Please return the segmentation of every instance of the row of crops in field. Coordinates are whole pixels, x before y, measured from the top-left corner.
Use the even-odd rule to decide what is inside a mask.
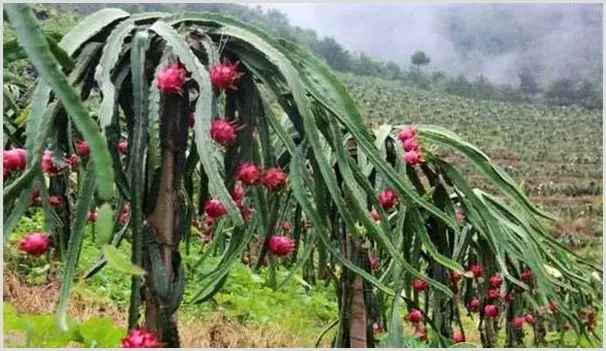
[[[570,212],[577,216],[586,210],[588,204],[601,202],[602,186],[602,115],[600,110],[590,110],[578,107],[564,107],[558,108],[528,104],[515,104],[496,101],[475,100],[405,87],[396,81],[354,76],[347,74],[342,77],[348,89],[357,101],[360,109],[369,122],[376,125],[383,123],[398,124],[417,123],[434,124],[449,128],[483,149],[496,163],[500,165],[519,182],[524,182],[525,192],[551,210]],[[465,165],[464,172],[470,174],[471,169],[463,158],[450,154],[459,164]],[[480,180],[476,181],[474,185],[483,184]]]

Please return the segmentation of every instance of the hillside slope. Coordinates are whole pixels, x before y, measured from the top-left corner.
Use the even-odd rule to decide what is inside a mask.
[[[578,216],[593,202],[601,202],[602,186],[602,116],[601,111],[572,107],[551,107],[527,104],[515,104],[495,101],[477,100],[405,87],[397,81],[357,76],[346,74],[341,76],[348,89],[371,124],[404,124],[408,123],[433,124],[451,129],[467,140],[477,145],[500,164],[516,179],[524,182],[529,194],[556,211],[565,204],[567,215]]]

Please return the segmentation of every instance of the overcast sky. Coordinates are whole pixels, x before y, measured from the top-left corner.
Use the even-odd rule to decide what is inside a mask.
[[[410,55],[417,50],[425,50],[432,60],[429,70],[439,69],[451,74],[463,73],[469,75],[483,74],[496,81],[512,83],[516,81],[520,61],[530,54],[543,64],[545,74],[559,74],[573,69],[577,55],[599,55],[597,62],[602,65],[602,26],[585,27],[581,24],[588,15],[578,9],[582,6],[593,6],[591,17],[602,19],[602,9],[593,5],[561,4],[512,4],[514,16],[522,25],[532,29],[550,28],[543,32],[532,49],[522,52],[509,52],[503,55],[487,57],[477,55],[463,59],[455,52],[453,44],[444,34],[442,16],[452,10],[453,6],[467,9],[465,22],[470,23],[486,20],[482,12],[489,4],[368,4],[334,3],[330,4],[310,3],[268,3],[260,4],[263,9],[276,8],[287,14],[291,25],[314,29],[320,37],[326,36],[333,37],[346,49],[352,51],[362,51],[381,60],[394,60],[404,67],[408,67]],[[555,20],[545,20],[547,13],[555,13]],[[538,18],[549,23],[537,24]]]

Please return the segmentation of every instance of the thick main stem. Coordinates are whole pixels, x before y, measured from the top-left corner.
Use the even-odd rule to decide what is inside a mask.
[[[161,168],[158,174],[157,189],[151,189],[156,193],[154,210],[146,217],[156,237],[152,238],[158,246],[163,268],[162,273],[163,277],[162,281],[154,281],[154,277],[148,277],[145,292],[146,306],[145,319],[146,329],[155,330],[166,347],[179,347],[179,339],[177,327],[177,315],[176,310],[170,310],[172,302],[176,300],[177,291],[173,288],[176,279],[184,279],[176,276],[180,264],[178,248],[181,237],[178,227],[183,215],[179,201],[184,163],[184,152],[187,145],[187,112],[185,108],[188,99],[179,96],[166,98],[162,115],[161,126],[161,135],[162,159]],[[167,295],[163,298],[159,295],[159,291],[163,291]],[[153,259],[150,255],[150,265],[154,265]],[[149,273],[152,267],[146,267]]]

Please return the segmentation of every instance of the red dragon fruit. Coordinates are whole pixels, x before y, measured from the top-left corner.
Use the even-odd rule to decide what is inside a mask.
[[[247,207],[241,207],[240,210],[244,220],[248,222],[248,221],[252,220],[252,219],[254,215],[254,209]]]
[[[90,155],[90,148],[87,142],[83,139],[81,140],[76,141],[75,145],[76,153],[82,157],[85,157]]]
[[[3,155],[3,166],[5,170],[12,171],[20,171],[25,169],[27,164],[27,150],[20,148],[15,148],[10,150],[4,150]]]
[[[274,255],[279,257],[283,257],[291,255],[295,248],[295,244],[294,240],[286,236],[272,236],[269,243],[269,249]]]
[[[412,323],[419,323],[423,321],[424,319],[423,315],[420,311],[415,309],[411,309],[408,314],[408,315],[407,319]]]
[[[49,200],[49,204],[53,207],[59,207],[62,205],[62,201],[61,197],[53,195],[54,196],[50,196]]]
[[[481,304],[480,300],[478,299],[479,298],[473,297],[470,302],[469,305],[469,309],[471,312],[475,312],[479,311]]]
[[[98,220],[98,212],[96,211],[92,211],[89,213],[88,220],[89,222],[94,223]]]
[[[514,319],[512,322],[513,327],[516,329],[522,329],[525,322],[525,318],[520,316],[515,318]]]
[[[525,322],[529,324],[530,325],[534,326],[536,322],[534,316],[530,314],[526,314],[524,317]]]
[[[420,279],[415,279],[413,283],[413,289],[417,292],[421,292],[426,290],[429,288],[429,284],[424,280]]]
[[[423,162],[423,158],[420,152],[416,150],[412,150],[407,152],[406,152],[404,156],[404,160],[407,164],[411,166],[415,166]]]
[[[380,221],[380,216],[376,210],[376,209],[373,208],[371,212],[371,216],[374,221]]]
[[[227,146],[234,143],[237,137],[237,133],[238,129],[237,125],[235,121],[229,121],[226,119],[217,119],[212,123],[210,131],[212,139],[220,145]]]
[[[143,329],[136,329],[130,331],[126,337],[122,341],[122,348],[160,348],[163,346],[157,338],[156,334],[150,331]]]
[[[170,65],[166,65],[161,72],[158,73],[157,78],[157,86],[160,91],[163,95],[182,95],[182,90],[186,80],[187,73],[183,66],[178,61]]]
[[[126,154],[128,151],[128,142],[125,140],[120,140],[118,144],[118,149],[119,153],[124,154]]]
[[[38,207],[42,205],[40,191],[38,188],[35,188],[32,193],[32,201],[31,206]]]
[[[482,265],[478,264],[472,264],[469,269],[472,272],[474,279],[477,279],[483,276],[484,272],[484,269]]]
[[[557,303],[554,301],[550,301],[548,307],[550,311],[550,312],[554,313],[557,312],[558,308]]]
[[[408,152],[411,151],[418,151],[420,146],[418,139],[414,138],[412,138],[405,140],[403,143],[404,150]]]
[[[450,280],[455,283],[461,280],[463,276],[462,274],[457,271],[452,271],[450,275]]]
[[[80,158],[75,154],[71,154],[67,161],[70,167],[74,168],[78,167],[80,163]]]
[[[398,136],[398,139],[403,143],[407,140],[411,139],[416,137],[418,131],[416,127],[411,125],[407,126],[405,126],[400,132]]]
[[[372,271],[376,271],[379,267],[380,265],[380,261],[379,257],[372,255],[368,257],[370,258],[369,259],[371,268]]]
[[[492,301],[492,300],[496,300],[500,298],[500,293],[499,289],[495,289],[497,288],[493,289],[490,289],[488,292],[488,299]]]
[[[242,183],[246,185],[254,185],[259,184],[261,180],[262,172],[258,165],[248,162],[243,164],[238,168],[237,177]]]
[[[245,190],[243,186],[241,181],[237,181],[236,183],[235,181],[234,187],[232,190],[232,198],[237,205],[240,206],[245,196]]]
[[[532,271],[530,270],[524,270],[520,275],[521,280],[527,283],[531,282],[533,278],[534,275]]]
[[[43,171],[49,175],[53,176],[59,174],[60,171],[56,164],[56,162],[50,151],[46,150],[42,158],[41,165]]]
[[[267,189],[272,191],[276,191],[280,190],[286,186],[287,179],[288,177],[286,173],[281,169],[277,167],[273,167],[266,170],[263,174],[263,184]]]
[[[288,233],[292,232],[293,229],[292,224],[288,221],[284,221],[281,226],[282,230],[286,233]]]
[[[239,61],[236,61],[233,65],[229,60],[224,58],[222,63],[220,63],[213,67],[210,73],[212,85],[216,88],[220,90],[224,90],[229,89],[236,90],[236,81],[244,74],[238,72],[237,69],[239,65]]]
[[[378,195],[379,202],[384,210],[390,210],[397,206],[399,203],[399,197],[397,193],[393,189],[389,188],[387,188]]]
[[[20,250],[23,252],[32,256],[38,257],[42,255],[50,250],[51,244],[48,236],[44,233],[32,233],[23,239],[22,239],[20,243]]]
[[[463,209],[461,208],[457,208],[455,213],[455,217],[459,225],[463,225],[465,221],[465,214]]]
[[[465,342],[465,338],[463,334],[460,332],[455,332],[453,338],[453,339],[455,343],[461,343]]]
[[[490,287],[495,289],[500,287],[501,286],[503,282],[503,278],[501,276],[497,275],[494,275],[490,277],[489,281]]]
[[[495,318],[499,316],[499,310],[497,306],[493,304],[487,304],[484,308],[484,314],[489,318]]]
[[[119,218],[120,224],[124,226],[128,222],[129,216],[129,212],[124,212],[120,214]]]
[[[214,199],[212,199],[207,201],[204,207],[205,211],[206,214],[210,217],[214,218],[218,218],[227,215],[228,213],[227,209],[220,200]]]

